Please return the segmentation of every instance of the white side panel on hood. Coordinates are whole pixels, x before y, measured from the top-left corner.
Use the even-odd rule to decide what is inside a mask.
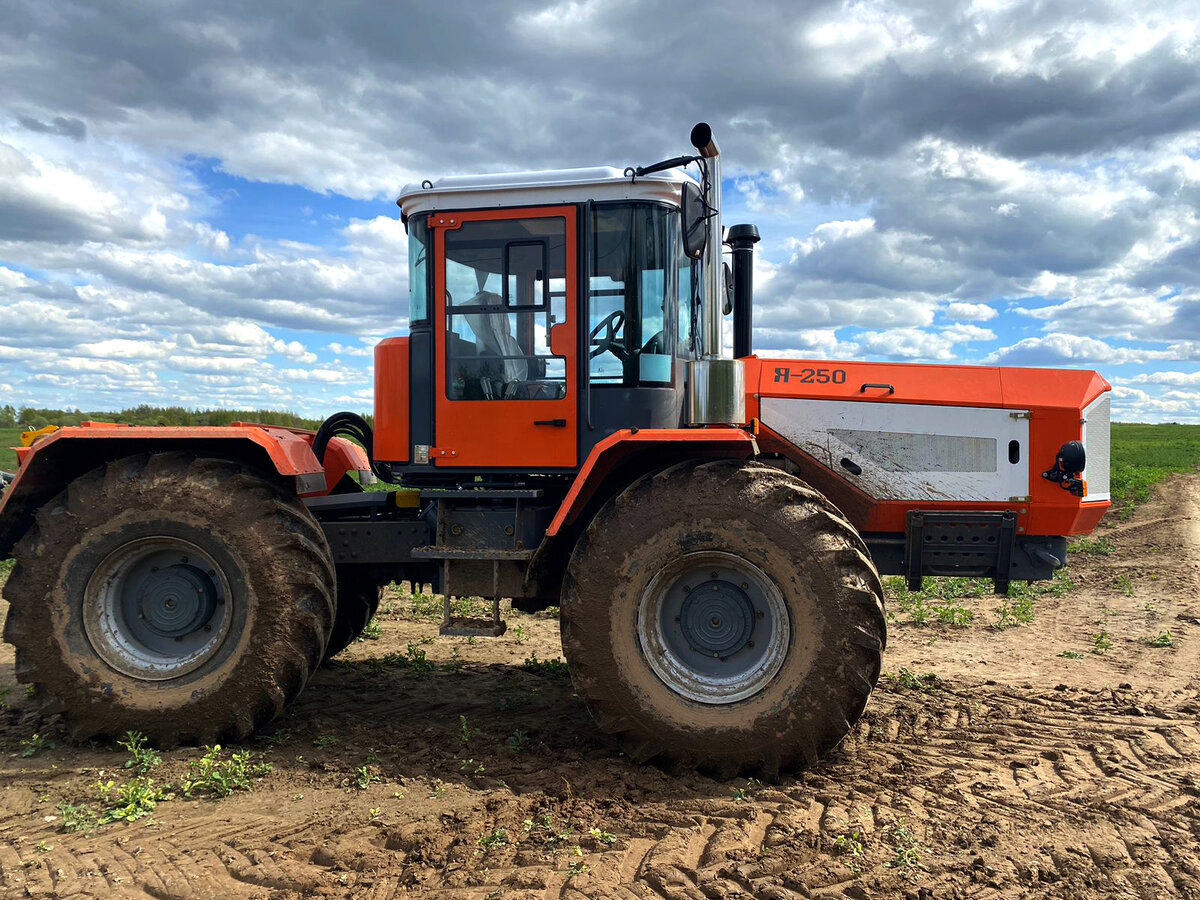
[[[973,501],[1014,502],[1029,495],[1029,419],[1014,416],[1028,414],[1020,410],[967,407],[779,398],[761,399],[761,422],[870,496],[887,500]]]

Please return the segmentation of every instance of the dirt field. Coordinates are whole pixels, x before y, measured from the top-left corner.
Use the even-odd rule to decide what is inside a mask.
[[[405,597],[390,595],[378,639],[355,643],[340,662],[318,674],[290,714],[248,748],[274,765],[253,791],[224,798],[161,802],[151,817],[76,834],[61,833],[57,804],[94,800],[96,781],[129,779],[123,750],[58,746],[23,757],[33,732],[47,733],[14,681],[11,648],[0,649],[0,690],[12,685],[0,738],[0,889],[3,896],[304,897],[795,897],[1200,897],[1200,475],[1173,478],[1132,519],[1105,530],[1114,552],[1073,557],[1071,594],[1038,599],[1031,624],[997,630],[994,596],[965,601],[975,620],[962,627],[892,623],[883,680],[853,736],[817,769],[780,783],[724,782],[633,765],[599,737],[561,670],[522,664],[559,656],[557,625],[553,616],[511,615],[508,635],[499,639],[437,638],[436,623]],[[178,783],[201,750],[167,752],[151,778]],[[1150,646],[1166,630],[1174,646]]]

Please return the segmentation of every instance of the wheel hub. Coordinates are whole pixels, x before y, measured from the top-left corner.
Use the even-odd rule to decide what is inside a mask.
[[[746,699],[762,691],[780,670],[792,641],[790,618],[779,587],[758,566],[736,555],[719,551],[701,551],[682,555],[662,569],[645,588],[639,605],[637,630],[643,653],[654,672],[670,689],[688,699],[707,704],[727,704]]]
[[[736,585],[723,580],[709,580],[691,590],[682,604],[680,619],[681,630],[691,646],[717,657],[733,655],[747,645],[755,622],[755,613],[750,597]]]
[[[216,592],[213,584],[206,574],[193,567],[181,564],[146,575],[135,595],[138,613],[137,618],[156,634],[166,637],[180,637],[196,630],[210,619],[216,607]]]
[[[214,560],[196,545],[179,538],[163,536],[133,540],[109,554],[94,571],[84,592],[84,630],[97,653],[115,670],[143,680],[167,680],[200,668],[220,650],[232,626],[228,578]]]

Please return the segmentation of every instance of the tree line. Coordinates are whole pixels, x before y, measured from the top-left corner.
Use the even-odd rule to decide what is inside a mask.
[[[40,428],[50,424],[61,426],[76,425],[84,421],[99,421],[118,422],[135,425],[170,426],[225,426],[239,421],[315,430],[322,420],[306,418],[292,412],[273,410],[241,410],[211,409],[193,410],[180,407],[161,407],[141,405],[116,412],[49,409],[22,406],[18,408],[8,404],[0,407],[0,428]],[[373,417],[367,415],[366,420],[372,423]]]

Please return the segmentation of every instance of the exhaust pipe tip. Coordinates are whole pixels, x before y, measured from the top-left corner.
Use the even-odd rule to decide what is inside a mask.
[[[690,134],[690,141],[703,158],[716,158],[720,153],[719,148],[713,137],[712,128],[708,123],[700,122],[693,127]]]

